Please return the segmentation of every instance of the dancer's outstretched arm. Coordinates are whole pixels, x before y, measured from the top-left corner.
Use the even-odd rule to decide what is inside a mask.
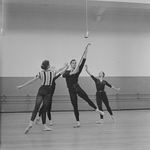
[[[120,90],[120,88],[117,88],[113,86],[111,88],[115,90]]]
[[[38,79],[39,79],[39,76],[37,76],[35,77],[23,84],[19,86],[17,86],[17,90],[18,89],[24,88],[23,87],[28,85],[34,82]]]

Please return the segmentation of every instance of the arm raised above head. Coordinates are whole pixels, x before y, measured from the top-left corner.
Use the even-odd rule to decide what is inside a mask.
[[[93,75],[89,72],[88,67],[89,66],[85,65],[85,69],[87,73],[91,76]]]
[[[78,68],[80,66],[84,58],[85,59],[86,59],[88,50],[88,46],[92,44],[88,43],[87,46],[86,46],[82,56],[78,65]]]
[[[88,50],[88,46],[92,44],[89,43],[86,47],[82,56],[78,65],[75,70],[77,71],[75,72],[79,75],[81,72],[86,60]]]

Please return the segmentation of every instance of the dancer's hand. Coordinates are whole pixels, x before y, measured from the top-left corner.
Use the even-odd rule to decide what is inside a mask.
[[[118,90],[120,90],[120,88],[115,89]]]
[[[89,45],[91,45],[89,42],[86,47],[87,49]]]
[[[86,54],[88,50],[88,46],[92,44],[88,43],[85,49],[84,54]]]
[[[67,63],[64,63],[64,69],[67,65]]]
[[[23,87],[21,86],[17,86],[16,89],[21,89]]]
[[[68,63],[65,63],[64,66],[64,68],[68,68],[69,67]]]
[[[111,87],[115,90],[118,90],[119,92],[120,88],[117,88],[113,86]]]
[[[66,68],[68,69],[69,68],[69,64],[67,62],[66,64]]]
[[[88,65],[85,65],[85,69],[87,72],[88,68]]]

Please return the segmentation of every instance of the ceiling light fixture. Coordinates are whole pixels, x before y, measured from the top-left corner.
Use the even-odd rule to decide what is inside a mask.
[[[89,37],[88,24],[88,14],[87,10],[88,12],[87,0],[86,1],[86,31],[85,38],[88,38]]]
[[[3,22],[4,10],[4,0],[2,0],[2,14],[1,12],[2,16],[2,26],[0,32],[3,37],[5,34],[3,26]]]

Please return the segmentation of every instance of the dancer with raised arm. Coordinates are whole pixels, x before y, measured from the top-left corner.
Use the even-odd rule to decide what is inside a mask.
[[[78,83],[78,79],[81,72],[85,63],[87,55],[88,50],[88,46],[90,45],[89,43],[86,47],[81,59],[77,67],[76,66],[77,63],[75,59],[71,60],[70,62],[71,70],[67,70],[63,75],[64,78],[66,78],[66,81],[70,97],[72,105],[73,105],[74,113],[76,118],[77,124],[74,126],[75,128],[80,127],[79,115],[78,106],[78,99],[77,95],[78,96],[85,100],[91,107],[95,109],[95,111],[101,114],[102,115],[104,115],[104,113],[97,108],[94,103],[90,100],[88,96],[85,92],[80,86]]]
[[[17,86],[18,89],[20,89],[34,82],[38,79],[40,79],[42,82],[42,84],[39,89],[36,97],[35,106],[31,116],[30,122],[28,126],[25,131],[25,134],[27,134],[32,127],[33,122],[35,119],[38,111],[42,102],[43,102],[42,120],[43,126],[44,126],[43,131],[51,131],[52,129],[46,126],[46,112],[48,108],[49,104],[51,101],[52,85],[53,79],[58,72],[62,70],[59,69],[58,71],[53,71],[49,69],[50,67],[49,61],[48,60],[44,60],[46,61],[43,61],[41,66],[42,70],[37,76],[32,79],[20,86]],[[68,67],[67,63],[65,67],[68,68]]]
[[[111,109],[109,103],[105,90],[105,85],[111,88],[116,90],[120,90],[120,88],[116,88],[108,83],[106,80],[104,80],[105,73],[102,70],[99,74],[99,77],[97,78],[95,77],[89,72],[88,67],[89,66],[85,65],[85,69],[86,71],[94,81],[95,83],[97,92],[96,93],[96,100],[98,107],[101,111],[103,111],[102,106],[102,102],[104,103],[107,109],[107,110],[111,116],[114,122],[116,122],[115,118],[114,117]],[[103,123],[103,115],[100,115],[100,120],[96,122],[99,123]]]

